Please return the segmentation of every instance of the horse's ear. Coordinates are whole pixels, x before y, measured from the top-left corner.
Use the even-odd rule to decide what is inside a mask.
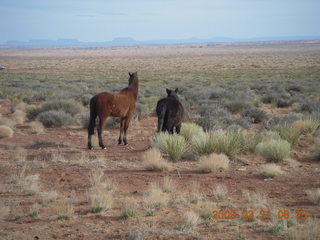
[[[177,89],[176,87],[175,92],[178,93],[178,88]]]
[[[131,78],[132,75],[129,71],[128,73]]]
[[[167,87],[166,90],[166,91],[168,95],[171,93],[171,89],[170,91]]]

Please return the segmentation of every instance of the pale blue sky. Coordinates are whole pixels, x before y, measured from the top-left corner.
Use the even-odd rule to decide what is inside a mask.
[[[223,37],[238,38],[272,37],[283,36],[320,36],[320,0],[0,0],[0,19],[1,25],[0,44],[10,40],[26,41],[32,39],[47,39],[54,40],[60,38],[76,38],[82,41],[108,41],[118,37],[131,37],[137,40],[176,39],[196,37],[201,38]]]

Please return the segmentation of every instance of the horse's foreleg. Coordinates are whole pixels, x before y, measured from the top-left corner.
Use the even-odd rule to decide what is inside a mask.
[[[120,135],[118,140],[118,144],[121,144],[122,142],[122,136],[124,131],[125,119],[126,118],[121,118],[120,123]]]
[[[99,145],[102,149],[106,149],[106,147],[103,142],[102,136],[103,130],[105,126],[107,118],[99,117],[98,135],[99,141]]]
[[[124,145],[127,145],[128,144],[127,139],[127,132],[130,122],[132,118],[133,114],[130,114],[130,115],[126,117],[124,124],[124,135],[123,139]]]

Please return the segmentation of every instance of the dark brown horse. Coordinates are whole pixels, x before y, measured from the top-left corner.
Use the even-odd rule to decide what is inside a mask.
[[[175,128],[176,133],[180,134],[181,125],[184,113],[184,109],[182,105],[179,100],[179,98],[177,94],[178,92],[178,88],[173,91],[168,89],[166,89],[167,93],[167,97],[165,98],[160,99],[157,104],[156,111],[158,118],[158,125],[157,130],[158,132],[163,131],[167,131],[172,134],[173,134]]]
[[[98,131],[99,145],[102,149],[106,148],[103,142],[102,136],[103,130],[106,124],[106,121],[109,116],[113,117],[117,117],[121,118],[120,123],[120,134],[118,142],[121,144],[123,140],[124,145],[127,145],[127,130],[136,108],[136,103],[138,92],[139,81],[137,73],[138,72],[132,73],[129,72],[129,82],[128,87],[124,88],[119,93],[115,93],[103,92],[96,95],[90,100],[90,119],[88,129],[88,148],[92,150],[92,144],[91,139],[94,132],[95,125],[97,115],[99,118],[99,125],[97,129]]]

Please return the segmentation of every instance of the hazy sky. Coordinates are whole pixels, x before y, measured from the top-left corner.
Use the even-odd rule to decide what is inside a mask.
[[[320,36],[320,0],[0,0],[0,19],[1,25],[0,42],[4,43],[8,40],[17,40],[26,41],[32,39],[49,39],[54,40],[60,38],[76,38],[82,41],[108,41],[118,37],[132,37],[138,40],[152,40],[175,39],[195,37],[200,38],[222,37],[240,38],[263,37],[292,36]]]

